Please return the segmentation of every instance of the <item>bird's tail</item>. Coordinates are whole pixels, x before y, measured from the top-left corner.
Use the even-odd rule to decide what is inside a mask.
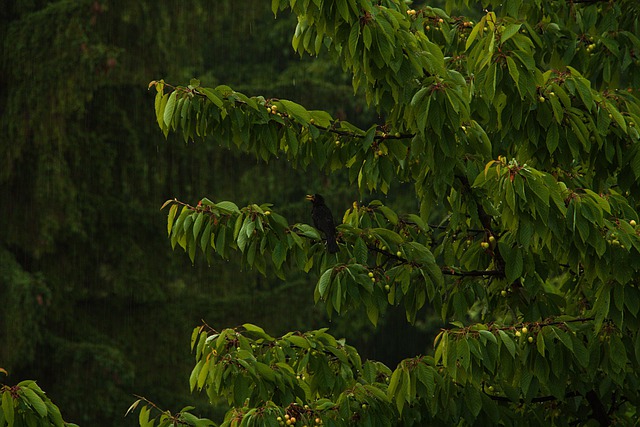
[[[328,235],[327,238],[327,248],[328,252],[332,254],[335,253],[339,252],[339,247],[336,240],[334,236],[329,237]]]

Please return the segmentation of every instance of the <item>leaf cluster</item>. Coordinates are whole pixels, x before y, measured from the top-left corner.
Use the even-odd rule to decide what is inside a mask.
[[[33,380],[25,380],[13,386],[3,385],[0,388],[0,393],[2,397],[2,403],[0,409],[0,426],[5,427],[42,426],[69,427],[77,427],[76,424],[68,423],[64,422],[59,409],[49,398],[41,388]]]

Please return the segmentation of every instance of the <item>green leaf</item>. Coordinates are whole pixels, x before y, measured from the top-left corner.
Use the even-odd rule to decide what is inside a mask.
[[[169,96],[168,100],[164,109],[163,118],[163,122],[166,128],[169,126],[172,120],[174,111],[175,110],[176,102],[177,91],[174,90]]]
[[[465,50],[468,50],[479,33],[480,30],[483,29],[484,25],[484,20],[480,20],[474,27],[470,33],[467,39],[465,46]]]
[[[398,244],[403,242],[403,238],[399,234],[394,231],[388,229],[382,228],[375,228],[371,229],[372,233],[388,243]]]
[[[468,386],[466,389],[466,395],[465,404],[469,409],[474,418],[476,418],[480,412],[482,408],[482,400],[480,392],[476,388],[472,386]]]
[[[380,210],[387,219],[392,225],[396,225],[398,222],[398,216],[394,211],[387,207],[383,205],[376,209]]]
[[[215,105],[219,108],[223,108],[224,104],[222,99],[217,92],[211,89],[207,88],[201,88],[198,90],[205,94],[206,97]]]
[[[272,253],[272,259],[276,268],[280,269],[284,261],[286,260],[287,252],[282,242],[278,242],[275,246]]]
[[[480,330],[479,333],[481,336],[497,345],[497,339],[495,335],[490,331],[486,330]]]
[[[564,345],[567,349],[569,349],[573,354],[573,343],[569,335],[565,332],[555,327],[551,327],[555,337],[559,339]]]
[[[536,337],[536,344],[538,353],[543,357],[545,357],[545,343],[544,338],[542,333],[538,333]]]
[[[594,327],[596,334],[600,329],[605,319],[609,313],[611,293],[609,285],[601,285],[596,294],[595,303],[592,310],[595,316]]]
[[[200,233],[201,228],[204,220],[205,218],[205,214],[201,212],[200,212],[196,214],[196,218],[194,222],[193,228],[193,232],[194,240],[197,239],[197,238]]]
[[[208,220],[204,230],[201,237],[200,244],[203,253],[205,253],[207,249],[211,244],[212,240],[211,235],[211,229],[213,224],[213,220]]]
[[[359,38],[360,32],[360,27],[359,22],[358,24],[352,25],[348,41],[349,50],[351,55],[355,56],[357,50],[357,46]]]
[[[10,427],[14,425],[15,416],[14,407],[14,401],[9,390],[7,390],[2,393],[2,409],[4,417]]]
[[[307,224],[296,224],[295,228],[299,230],[302,235],[308,238],[316,240],[320,240],[322,238],[321,237],[318,231],[313,227]]]
[[[224,213],[240,214],[240,211],[238,207],[235,203],[228,201],[222,201],[215,204],[215,207]]]
[[[503,257],[505,261],[505,273],[507,281],[512,282],[518,279],[522,276],[523,270],[523,258],[521,250],[518,248],[511,248],[505,243],[501,240],[499,243],[500,253]]]
[[[510,75],[517,87],[520,87],[518,86],[519,78],[519,71],[515,62],[512,57],[508,56],[506,58],[508,69]]]
[[[366,244],[362,238],[358,237],[354,245],[354,249],[353,253],[356,260],[359,264],[366,264],[368,257],[368,248]]]
[[[372,42],[372,35],[371,30],[368,25],[364,24],[362,31],[363,41],[366,49],[369,50],[371,46]]]
[[[434,370],[430,367],[423,363],[419,363],[417,370],[417,376],[419,381],[426,387],[427,391],[427,397],[430,398],[434,397],[435,393],[435,377]]]
[[[156,97],[156,116],[158,125],[161,129],[165,129],[164,120],[164,116],[166,107],[170,94],[161,95],[159,92]]]
[[[513,35],[517,34],[520,29],[521,25],[522,24],[509,24],[503,31],[502,33],[500,42],[501,44],[505,42],[510,39]]]
[[[150,415],[151,409],[146,405],[140,409],[139,418],[139,425],[142,426],[147,426],[149,422]]]
[[[572,341],[573,353],[578,361],[578,362],[583,368],[587,368],[589,365],[589,354],[585,346],[579,337],[573,334],[569,334]]]
[[[498,330],[499,335],[504,345],[513,358],[515,358],[515,351],[516,349],[515,344],[511,337],[504,331],[502,330]]]
[[[210,363],[211,359],[206,359],[202,364],[200,369],[198,373],[196,385],[197,385],[198,390],[202,390],[206,382],[209,377],[209,373]]]
[[[349,7],[347,1],[339,1],[335,3],[337,7],[341,17],[343,18],[345,22],[350,22],[350,16]]]
[[[301,348],[307,349],[311,348],[311,346],[307,339],[301,336],[295,335],[291,335],[286,338],[291,344]]]
[[[331,277],[333,270],[332,268],[329,268],[322,274],[318,282],[317,287],[318,290],[323,299],[327,297],[327,291],[331,281]]]
[[[369,319],[371,323],[375,326],[377,326],[377,323],[379,315],[379,310],[377,305],[373,300],[369,299],[368,298],[365,302],[366,312]]]
[[[169,237],[171,234],[172,228],[174,224],[174,219],[178,209],[178,204],[173,204],[170,209],[168,216],[167,225],[167,230]]]
[[[41,417],[46,417],[47,413],[47,409],[45,404],[41,397],[37,393],[31,389],[27,387],[23,387],[19,390],[24,396],[28,402],[36,411]]]
[[[625,119],[624,118],[620,112],[613,104],[608,101],[606,103],[608,112],[611,114],[614,120],[619,127],[625,132],[627,132],[627,128]]]
[[[287,100],[280,100],[279,103],[284,107],[285,111],[297,121],[301,124],[305,125],[309,124],[311,118],[311,114],[301,105],[291,101]]]

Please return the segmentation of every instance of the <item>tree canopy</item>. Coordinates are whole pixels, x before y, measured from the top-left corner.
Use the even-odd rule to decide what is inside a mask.
[[[290,271],[303,270],[317,277],[314,297],[331,315],[359,311],[375,324],[388,306],[402,304],[411,323],[422,306],[432,305],[448,324],[435,339],[433,353],[403,360],[395,368],[359,358],[357,350],[322,329],[273,337],[255,324],[219,331],[207,324],[195,330],[191,341],[197,360],[189,382],[194,390],[205,390],[212,401],[224,397],[230,408],[222,425],[322,424],[327,425],[557,425],[629,423],[637,419],[640,350],[638,272],[640,267],[637,181],[640,176],[638,74],[638,4],[632,1],[482,1],[483,13],[473,20],[477,2],[448,1],[445,8],[409,8],[405,2],[353,0],[341,2],[272,0],[273,13],[289,8],[299,17],[291,45],[301,55],[331,55],[353,76],[354,91],[361,90],[385,121],[363,128],[288,100],[245,95],[227,86],[207,87],[195,79],[185,87],[154,80],[156,119],[165,135],[175,131],[184,137],[255,154],[260,159],[286,158],[293,167],[348,172],[350,183],[362,191],[392,192],[399,182],[415,185],[416,212],[400,212],[378,200],[366,204],[355,201],[338,226],[339,254],[327,254],[319,232],[308,224],[287,220],[274,205],[260,201],[241,208],[232,201],[202,199],[196,203],[168,199],[168,233],[173,247],[182,247],[191,258],[239,257],[248,268],[285,278]]]
[[[155,91],[155,120],[164,135],[251,154],[266,162],[285,159],[292,168],[344,174],[363,197],[343,212],[336,212],[339,253],[328,254],[320,233],[309,224],[287,216],[270,200],[254,200],[245,205],[204,195],[198,200],[168,199],[163,208],[168,212],[167,231],[172,247],[183,249],[194,264],[234,258],[246,269],[287,280],[302,270],[315,282],[314,300],[331,316],[357,313],[376,325],[391,306],[403,306],[408,323],[418,322],[421,308],[430,306],[445,323],[428,354],[408,358],[393,366],[362,358],[357,349],[325,328],[274,335],[251,322],[231,329],[205,324],[194,329],[191,341],[196,360],[188,383],[194,391],[204,391],[211,402],[228,405],[221,426],[350,425],[627,425],[638,421],[640,347],[638,274],[640,245],[638,219],[640,42],[639,5],[633,0],[446,1],[444,8],[409,6],[401,0],[271,0],[274,15],[290,10],[298,17],[291,47],[302,56],[330,56],[352,75],[353,90],[377,110],[382,121],[365,127],[291,100],[243,93],[227,85],[210,86],[196,78],[185,84],[155,79],[148,87]],[[215,425],[190,406],[172,414],[143,397],[132,404],[141,426]],[[407,184],[414,186],[415,209],[402,211],[384,198],[368,200],[368,192],[391,194]],[[25,397],[26,409],[43,409]],[[3,388],[3,408],[11,392]]]

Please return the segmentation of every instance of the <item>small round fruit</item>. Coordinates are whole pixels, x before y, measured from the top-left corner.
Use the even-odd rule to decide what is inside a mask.
[[[556,96],[555,92],[551,91],[553,92],[550,92],[549,94],[551,97],[555,97]]]
[[[369,272],[368,275],[370,278],[374,277],[374,273],[373,272]]]
[[[490,241],[488,242],[492,244],[495,243],[496,240],[494,236],[492,235],[490,235],[488,240]]]
[[[516,331],[515,334],[516,337],[520,337],[521,336],[521,332],[520,331]]]
[[[538,98],[539,102],[544,103],[546,100],[546,98],[542,96],[541,96]]]
[[[528,329],[527,327],[523,327],[521,330],[522,334],[526,334],[528,333]]]
[[[534,341],[533,337],[531,336],[528,337],[528,342],[531,343]]]
[[[401,251],[397,251],[396,254],[396,256],[400,257],[402,256],[402,252]]]
[[[384,287],[387,292],[390,291],[390,287],[388,284],[384,286]]]
[[[489,386],[488,389],[489,392],[494,392],[494,388],[493,386]]]
[[[367,405],[368,404],[364,403],[361,405],[362,409],[367,409]]]
[[[633,220],[629,220],[631,221],[629,222],[631,226],[635,227],[637,225],[636,221],[632,219]]]
[[[271,211],[266,210],[264,214],[268,216],[269,215],[271,215]]]
[[[481,242],[481,247],[484,249],[488,249],[489,247],[489,243],[487,242]]]
[[[508,293],[506,290],[502,290],[501,292],[501,296],[504,297],[505,297],[509,294]]]

